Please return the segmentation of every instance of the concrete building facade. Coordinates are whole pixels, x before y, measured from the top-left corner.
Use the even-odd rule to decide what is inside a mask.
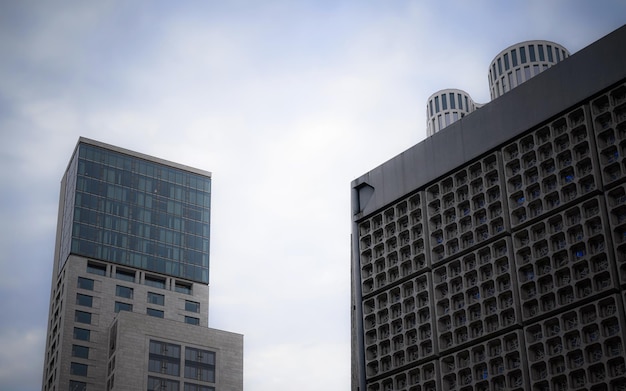
[[[134,390],[191,391],[243,390],[243,336],[208,328],[208,289],[211,174],[203,171],[84,138],[80,138],[61,183],[61,189],[42,386],[43,391]]]
[[[621,28],[522,84],[352,182],[352,391],[434,390],[626,390],[625,338],[626,266],[626,56],[626,27]]]

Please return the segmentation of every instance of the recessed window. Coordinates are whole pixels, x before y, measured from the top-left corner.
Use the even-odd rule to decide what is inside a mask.
[[[181,293],[187,294],[191,294],[192,292],[192,286],[193,285],[176,282],[175,285],[175,291]]]
[[[161,310],[151,309],[153,308],[147,308],[147,314],[154,317],[163,318],[164,316],[164,312]]]
[[[199,325],[199,318],[187,316],[185,316],[185,323],[193,325]]]
[[[106,265],[98,264],[89,262],[87,266],[87,272],[90,273],[102,276],[106,276]]]
[[[78,345],[72,345],[72,356],[75,357],[83,358],[88,359],[89,353],[89,348],[84,346]]]
[[[85,391],[87,390],[86,386],[87,386],[85,382],[81,382],[72,380],[70,380],[69,386],[69,390],[76,391]]]
[[[190,379],[194,379],[206,382],[215,383],[215,352],[191,348],[187,347],[185,350],[185,370],[184,377]]]
[[[179,382],[172,380],[150,376],[148,376],[147,389],[149,391],[179,391]]]
[[[528,48],[530,59],[531,62],[535,62],[536,61],[536,57],[534,49],[534,45],[529,45]]]
[[[527,62],[526,58],[526,54],[525,47],[523,46],[519,48],[520,52],[520,56],[521,62],[523,64]]]
[[[76,304],[79,305],[88,307],[92,307],[93,301],[93,297],[88,295],[77,293],[76,298]]]
[[[441,96],[442,100],[442,110],[447,110],[447,96],[446,94],[442,94]]]
[[[117,313],[121,311],[132,311],[132,305],[127,303],[119,302],[115,302],[114,311]]]
[[[439,96],[436,96],[435,99],[435,108],[437,114],[440,110],[439,101]]]
[[[213,387],[196,384],[188,383],[184,383],[184,391],[215,391],[215,388]]]
[[[192,301],[186,300],[185,303],[185,310],[187,311],[200,313],[200,303]]]
[[[86,329],[78,328],[74,328],[73,336],[75,339],[80,340],[89,341],[90,339],[90,330]]]
[[[89,324],[91,324],[91,316],[92,314],[87,312],[75,310],[75,322]]]
[[[133,288],[117,285],[116,288],[116,296],[131,299],[133,298]]]
[[[540,61],[545,61],[545,57],[543,47],[543,45],[539,45],[537,46],[538,50],[539,56]]]
[[[553,62],[554,61],[553,57],[552,46],[550,45],[546,45],[546,48],[548,60],[549,62]],[[558,51],[557,52],[558,54]]]
[[[72,362],[70,368],[70,373],[71,375],[82,376],[87,376],[88,371],[88,367],[86,364],[76,363]]]
[[[131,282],[135,282],[135,272],[131,271],[117,269],[115,274],[116,278],[122,280]]]
[[[148,303],[158,305],[164,305],[164,295],[159,294],[152,292],[148,292],[147,295],[147,299]]]
[[[452,109],[456,109],[455,104],[454,93],[449,93],[450,101],[450,108]]]
[[[517,57],[517,53],[516,49],[512,49],[511,54],[512,63],[513,67],[516,67],[518,64]]]
[[[77,286],[79,289],[92,290],[94,289],[94,280],[82,277],[78,277],[78,281]]]
[[[149,347],[149,366],[148,370],[151,372],[161,373],[173,376],[180,376],[180,357],[181,349],[180,345],[171,344],[159,341],[151,340]]]
[[[165,289],[165,279],[164,279],[157,277],[150,276],[146,276],[145,279],[145,285],[146,285],[162,289]]]

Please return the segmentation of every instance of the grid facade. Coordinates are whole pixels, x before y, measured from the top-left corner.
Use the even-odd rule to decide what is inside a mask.
[[[381,391],[402,390],[626,390],[625,334],[626,264],[626,140],[626,76],[621,70],[619,78],[608,88],[595,89],[575,105],[566,107],[455,167],[430,181],[420,181],[403,172],[398,163],[418,161],[408,153],[353,182],[353,338],[353,390]],[[626,41],[626,30],[622,28],[620,46]],[[452,136],[450,132],[430,138]],[[515,96],[509,96],[513,107]]]

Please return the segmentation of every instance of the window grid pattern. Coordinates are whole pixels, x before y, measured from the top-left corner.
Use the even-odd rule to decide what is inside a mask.
[[[621,144],[626,138],[626,84],[619,85],[519,136],[490,153],[396,201],[356,223],[362,301],[366,391],[407,390],[509,390],[626,389],[626,364],[624,360],[624,335],[626,292],[626,181]],[[404,317],[415,314],[416,324],[430,326],[432,353],[424,354],[419,350],[423,340],[409,336]],[[528,47],[515,53],[518,64],[527,64]],[[420,318],[420,303],[425,303],[434,312]],[[490,185],[499,190],[499,197],[489,197]],[[499,214],[489,214],[491,204],[502,208]],[[465,209],[469,200],[469,223],[464,225]],[[503,226],[491,231],[493,221]],[[409,347],[419,352],[412,356]],[[555,59],[567,57],[561,52]],[[418,290],[418,280],[425,289]],[[498,173],[491,178],[490,169]]]
[[[209,251],[208,235],[209,230],[210,178],[148,161],[88,144],[79,144],[76,168],[74,215],[72,223],[66,222],[71,228],[71,238],[67,234],[65,241],[71,241],[71,246],[64,245],[64,251],[70,251],[84,256],[103,259],[161,273],[165,273],[205,283],[208,283]]]

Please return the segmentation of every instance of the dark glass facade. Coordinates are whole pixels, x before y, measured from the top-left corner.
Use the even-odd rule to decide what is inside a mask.
[[[66,200],[73,200],[65,207],[63,236],[60,262],[64,262],[70,253],[125,265],[205,283],[209,280],[209,242],[211,181],[210,177],[86,143],[80,143],[68,169],[66,180]]]

